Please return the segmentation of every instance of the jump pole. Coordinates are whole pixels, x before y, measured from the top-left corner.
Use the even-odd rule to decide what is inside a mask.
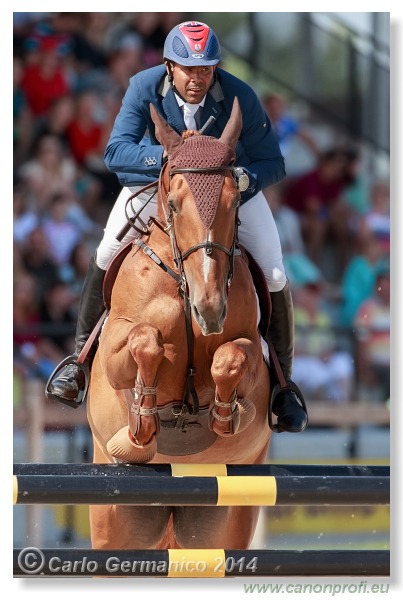
[[[114,475],[106,477],[102,475],[13,475],[14,504],[55,504],[74,505],[103,504],[167,506],[229,506],[346,505],[354,506],[388,504],[390,495],[389,487],[390,481],[389,477],[375,476],[276,476],[187,476],[177,477],[142,476],[122,477]]]

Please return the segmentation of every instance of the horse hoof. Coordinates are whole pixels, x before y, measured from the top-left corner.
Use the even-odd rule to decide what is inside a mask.
[[[107,451],[114,457],[126,463],[147,463],[153,459],[157,451],[157,442],[155,434],[149,443],[143,446],[136,445],[132,440],[129,434],[129,427],[126,426],[121,429],[111,438],[107,444]]]
[[[245,430],[252,423],[255,418],[256,414],[256,409],[254,404],[249,400],[245,398],[238,398],[237,403],[239,407],[240,417],[240,424],[237,433],[239,433]]]

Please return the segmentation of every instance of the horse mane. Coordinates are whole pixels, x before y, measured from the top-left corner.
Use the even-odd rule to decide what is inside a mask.
[[[191,137],[195,136],[202,135],[199,131],[195,130],[187,130],[183,132],[182,135],[183,140],[185,140]]]

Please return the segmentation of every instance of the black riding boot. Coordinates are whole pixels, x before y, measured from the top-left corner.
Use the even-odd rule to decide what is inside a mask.
[[[90,261],[88,270],[81,293],[75,340],[75,353],[73,359],[78,357],[86,342],[104,312],[103,285],[105,271],[97,266],[93,256]],[[82,403],[86,380],[84,369],[76,364],[70,362],[59,372],[58,377],[54,377],[59,368],[57,368],[46,385],[46,396],[76,408]],[[89,371],[96,349],[95,343],[88,353],[83,366]]]
[[[289,385],[284,388],[277,388],[271,409],[277,417],[277,431],[300,432],[304,430],[308,422],[308,417],[302,393],[291,380],[292,365],[294,350],[294,325],[293,304],[288,281],[282,291],[270,293],[272,306],[271,320],[268,333],[269,338],[275,350],[286,381]]]

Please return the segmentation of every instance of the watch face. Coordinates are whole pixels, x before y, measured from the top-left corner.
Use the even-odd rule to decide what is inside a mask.
[[[241,192],[243,192],[247,190],[249,186],[249,178],[247,174],[243,173],[239,176],[238,183],[238,187]]]

